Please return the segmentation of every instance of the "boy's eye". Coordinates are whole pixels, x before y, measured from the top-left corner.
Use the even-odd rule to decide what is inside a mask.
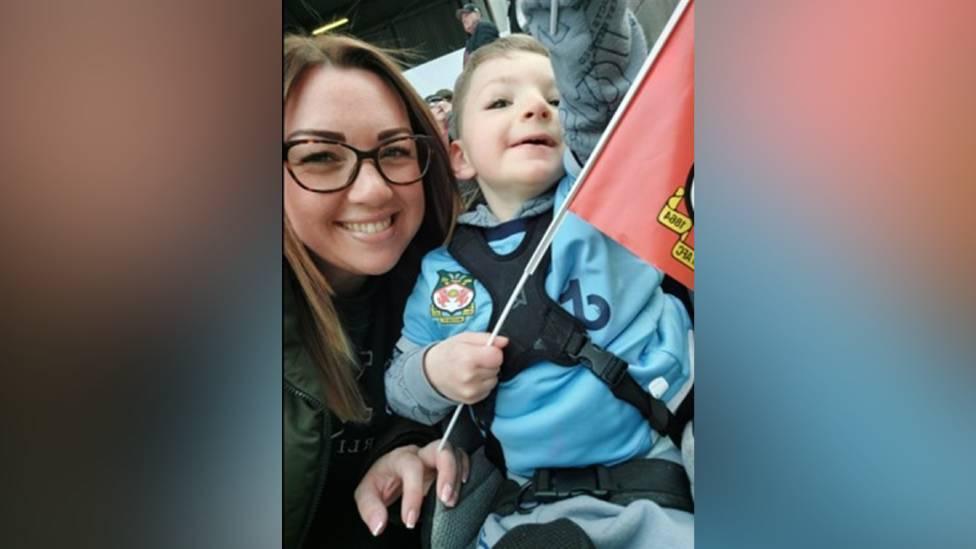
[[[487,109],[493,109],[502,108],[511,104],[511,102],[506,99],[496,99],[488,105]]]

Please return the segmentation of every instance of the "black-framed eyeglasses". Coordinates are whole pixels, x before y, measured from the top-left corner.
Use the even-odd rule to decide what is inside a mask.
[[[388,183],[396,185],[409,185],[421,180],[428,170],[432,148],[431,137],[420,135],[398,135],[382,141],[374,148],[366,151],[360,150],[346,143],[322,138],[298,139],[283,143],[283,159],[287,170],[298,185],[311,192],[327,193],[339,191],[351,185],[357,177],[364,159],[372,159],[379,173]]]

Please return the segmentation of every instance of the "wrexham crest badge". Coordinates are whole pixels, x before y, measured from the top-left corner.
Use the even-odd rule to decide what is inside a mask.
[[[470,318],[475,312],[475,287],[473,278],[469,273],[459,272],[438,271],[438,282],[432,293],[431,304],[431,316],[434,320],[443,324],[461,324]]]

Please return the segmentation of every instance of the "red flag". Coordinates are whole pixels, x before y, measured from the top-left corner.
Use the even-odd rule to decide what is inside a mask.
[[[603,147],[590,160],[594,163],[585,179],[577,183],[580,187],[569,209],[637,255],[668,274],[689,288],[694,289],[694,249],[693,222],[688,214],[686,188],[693,178],[694,140],[694,3],[688,5],[642,80],[636,84],[637,88]]]

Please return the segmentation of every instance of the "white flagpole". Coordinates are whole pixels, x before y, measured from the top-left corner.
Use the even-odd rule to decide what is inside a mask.
[[[630,103],[636,95],[636,91],[644,80],[676,26],[692,0],[681,0],[675,9],[654,45],[636,78],[602,134],[588,160],[578,176],[566,198],[556,213],[529,261],[497,321],[486,345],[490,346],[496,337],[527,280],[535,271],[541,261],[566,215],[569,207],[582,185]],[[458,403],[437,450],[443,449],[464,405]]]
[[[492,345],[513,306],[514,303],[521,290],[534,268],[531,271],[526,267],[515,288],[515,291],[511,294],[505,307],[500,315],[492,332],[485,346]],[[458,404],[439,444],[438,451],[443,449],[449,436],[459,417],[464,404]]]

